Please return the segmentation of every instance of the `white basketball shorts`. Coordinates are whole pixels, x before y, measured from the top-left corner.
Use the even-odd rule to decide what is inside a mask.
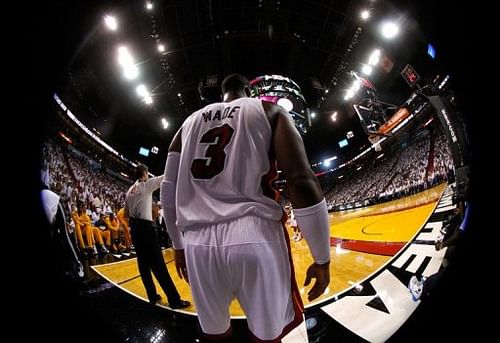
[[[301,318],[300,308],[294,307],[290,261],[282,224],[278,221],[269,220],[254,216],[246,216],[225,222],[202,227],[200,226],[187,228],[184,233],[185,254],[190,284],[201,327],[205,334],[213,335],[225,333],[230,327],[229,305],[234,298],[238,300],[246,315],[249,328],[253,335],[262,340],[270,340],[278,337],[292,326],[294,319]]]

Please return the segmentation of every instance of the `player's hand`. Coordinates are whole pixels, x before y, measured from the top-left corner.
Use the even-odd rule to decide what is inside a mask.
[[[175,250],[174,256],[175,258],[175,264],[178,275],[181,279],[185,279],[189,284],[189,281],[186,264],[184,251],[185,250],[181,249],[179,250]]]
[[[308,300],[311,301],[315,299],[321,295],[324,291],[330,282],[330,278],[329,267],[330,262],[320,265],[314,263],[310,265],[307,271],[304,286],[308,286],[310,283],[312,278],[316,278],[316,281],[311,289],[308,293]]]

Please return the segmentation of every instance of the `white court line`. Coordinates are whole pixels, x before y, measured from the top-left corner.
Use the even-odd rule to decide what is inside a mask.
[[[394,260],[400,256],[413,241],[427,223],[432,215],[435,211],[442,197],[448,186],[448,184],[444,190],[441,194],[438,200],[437,200],[433,209],[428,216],[421,226],[416,232],[412,238],[400,249],[400,251],[375,271],[370,274],[356,284],[361,284],[368,280],[375,274],[384,269],[387,265],[391,264]],[[354,285],[350,287],[335,294],[316,303],[311,303],[304,306],[305,309],[308,308],[319,305],[327,301],[337,297],[342,294],[347,292],[356,287]]]

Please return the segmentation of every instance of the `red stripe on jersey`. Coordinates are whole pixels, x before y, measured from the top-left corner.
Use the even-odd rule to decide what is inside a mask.
[[[268,172],[261,178],[261,185],[263,192],[264,195],[278,202],[279,198],[279,192],[272,186],[272,182],[276,180],[278,177],[277,168],[277,164],[276,160],[271,160],[270,158],[270,168]]]

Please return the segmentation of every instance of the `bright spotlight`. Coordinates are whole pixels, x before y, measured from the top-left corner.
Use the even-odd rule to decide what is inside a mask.
[[[153,5],[152,2],[148,2],[146,3],[146,7],[148,10],[152,10],[153,9]]]
[[[379,63],[380,59],[381,52],[379,49],[375,49],[371,54],[369,58],[369,60],[368,64],[372,66],[376,65]]]
[[[323,161],[323,165],[327,166],[326,167],[330,166],[331,162],[332,161],[337,159],[337,156],[332,156],[334,157],[330,157],[326,159]]]
[[[288,112],[292,111],[293,107],[293,104],[289,99],[285,98],[280,98],[277,103],[280,107],[281,106]]]
[[[117,22],[115,17],[110,15],[106,15],[104,18],[105,24],[110,30],[115,31],[117,28]]]
[[[315,118],[316,114],[315,112],[311,112],[311,116],[310,114],[311,118]]]
[[[167,129],[169,125],[168,121],[164,118],[162,118],[161,121],[162,125],[164,129]]]
[[[351,87],[351,91],[352,89],[354,93],[355,92],[358,91],[361,87],[361,83],[358,79],[354,80],[352,85]]]
[[[128,48],[125,46],[120,46],[118,49],[118,51],[119,55],[123,54],[128,53]]]
[[[135,79],[138,75],[139,73],[137,67],[136,67],[133,65],[125,68],[124,69],[124,75],[127,79],[131,80]]]
[[[354,91],[355,90],[349,89],[344,97],[344,100],[348,100],[352,98],[354,95]]]
[[[368,10],[365,10],[361,11],[360,15],[363,20],[367,20],[370,16],[370,12]]]
[[[331,119],[334,123],[337,119],[337,116],[338,112],[336,111],[334,111],[331,116]]]
[[[361,70],[363,74],[368,75],[366,76],[371,75],[373,69],[372,66],[368,65],[363,65],[362,70]]]
[[[140,84],[142,85],[137,86],[136,91],[139,96],[143,97],[147,97],[149,94],[149,93],[146,88],[144,84]]]
[[[163,44],[159,44],[158,47],[158,51],[160,52],[164,52],[165,50],[165,46]]]
[[[399,32],[399,28],[395,23],[391,22],[386,22],[382,24],[381,29],[382,34],[384,38],[391,39],[395,37],[398,33]]]
[[[118,63],[125,68],[129,66],[134,65],[133,57],[132,56],[128,50],[128,48],[124,46],[122,46],[118,48]]]
[[[149,105],[153,103],[152,98],[152,97],[148,95],[149,96],[144,97],[144,99],[142,99],[146,102],[145,103]]]
[[[128,50],[128,48],[124,46],[122,46],[118,48],[118,62],[123,68],[124,74],[127,79],[134,79],[138,76],[139,72],[137,67],[136,67],[132,56]]]

